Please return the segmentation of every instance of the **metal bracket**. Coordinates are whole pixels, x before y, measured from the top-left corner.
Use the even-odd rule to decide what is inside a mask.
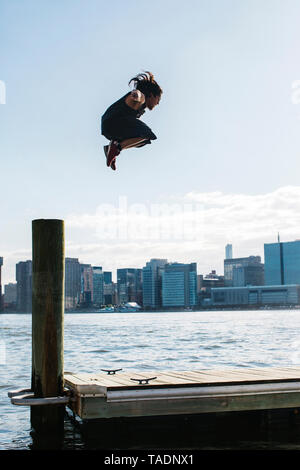
[[[8,396],[11,400],[11,404],[22,406],[33,406],[52,405],[56,405],[67,404],[71,401],[74,399],[70,396],[70,392],[68,390],[66,391],[67,395],[56,397],[48,397],[44,398],[34,397],[34,392],[29,389],[17,390],[8,392]]]
[[[140,379],[131,378],[130,380],[134,381],[138,381],[140,385],[141,384],[148,384],[150,380],[158,379],[156,378],[158,377],[154,377],[150,378],[146,378]]]
[[[30,389],[16,389],[18,390],[13,390],[8,392],[8,397],[10,398],[15,396],[22,395],[26,393],[30,393],[29,392],[33,393],[34,392]]]
[[[117,372],[122,370],[122,367],[121,369],[109,370],[102,369],[100,370],[108,373],[108,375],[113,375]]]

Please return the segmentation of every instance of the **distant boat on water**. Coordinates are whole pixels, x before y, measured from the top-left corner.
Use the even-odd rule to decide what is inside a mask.
[[[128,302],[128,303],[121,305],[117,307],[109,306],[101,308],[98,312],[101,313],[107,313],[116,312],[123,313],[132,312],[136,312],[142,310],[141,306],[135,302]]]
[[[108,313],[115,312],[115,308],[113,306],[109,306],[107,307],[101,308],[99,311],[99,312],[104,313]]]
[[[116,311],[124,313],[129,312],[136,312],[141,310],[141,306],[140,306],[135,302],[129,302],[123,305],[122,305],[115,310]]]

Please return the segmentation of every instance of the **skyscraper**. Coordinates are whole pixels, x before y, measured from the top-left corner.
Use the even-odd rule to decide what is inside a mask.
[[[16,268],[17,293],[17,310],[20,312],[32,312],[32,263],[31,259],[26,261],[17,263]]]
[[[232,244],[227,244],[225,248],[225,259],[232,259],[233,255],[232,248]]]
[[[265,285],[281,285],[300,284],[300,240],[289,242],[281,242],[266,244],[264,244],[265,270]]]
[[[98,306],[101,307],[104,303],[104,288],[103,290],[104,282],[104,278],[102,270],[102,267],[95,267],[95,266],[91,269],[93,269],[93,304]]]
[[[121,269],[117,269],[117,277],[118,299],[120,304],[131,302],[137,302],[140,306],[143,301],[142,294],[142,269],[132,268],[123,268]]]
[[[250,257],[240,258],[224,259],[224,283],[226,287],[237,287],[249,285],[263,285],[263,265],[261,262],[261,256],[248,256]]]
[[[162,268],[162,307],[189,307],[197,305],[197,267],[196,263],[185,264],[179,263],[169,263]]]
[[[264,266],[262,263],[252,264],[241,266],[234,266],[233,269],[233,284],[232,282],[233,287],[256,286],[260,286],[264,285]]]
[[[142,270],[143,276],[143,306],[151,308],[157,308],[161,306],[161,275],[162,269],[167,263],[167,259],[151,259]]]
[[[103,294],[104,298],[103,303],[106,305],[110,305],[114,303],[114,286],[112,282],[112,272],[104,272],[103,275]]]
[[[87,307],[92,305],[93,299],[93,270],[91,265],[89,264],[80,264],[81,278],[81,294],[80,303]]]
[[[17,284],[15,283],[10,283],[4,286],[4,301],[5,305],[16,307],[17,295]]]
[[[78,258],[65,258],[65,309],[71,309],[75,308],[79,303],[80,299],[81,285],[81,279],[80,264]]]

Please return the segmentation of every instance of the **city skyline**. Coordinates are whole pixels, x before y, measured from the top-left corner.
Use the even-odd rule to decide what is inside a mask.
[[[103,273],[108,272],[112,274],[112,278],[112,282],[117,283],[117,274],[118,270],[135,269],[142,270],[150,261],[158,259],[160,258],[151,257],[147,262],[146,258],[141,267],[136,266],[132,263],[127,266],[122,268],[118,267],[114,270],[110,269],[109,267],[104,269],[101,263],[94,263],[96,262],[87,263],[81,260],[77,257],[73,257],[65,256],[65,263],[69,260],[77,260],[80,266],[91,266],[92,268],[96,268],[100,267]],[[5,257],[1,257],[2,259],[2,266],[1,264],[2,269],[1,273],[2,279],[2,287],[5,285],[12,284],[16,282],[16,268],[17,264],[30,262],[33,260],[30,258],[17,261],[14,267],[14,277],[10,280],[8,282],[4,281],[5,275]],[[166,259],[166,264],[185,264],[184,261],[179,258],[175,260],[170,260]],[[202,272],[200,274],[208,274],[214,271],[220,274],[220,271],[217,271],[213,266],[210,271],[206,271],[206,273]],[[198,263],[190,260],[187,264],[193,263],[197,265]],[[223,271],[222,276],[224,273],[224,262],[226,258],[224,256],[223,263]],[[113,277],[113,272],[115,272],[115,276]]]
[[[215,270],[204,276],[198,273],[197,263],[170,262],[166,259],[151,258],[143,268],[117,268],[117,282],[112,282],[112,272],[103,271],[102,266],[81,263],[78,258],[65,258],[65,310],[99,308],[108,305],[120,306],[134,303],[139,308],[151,309],[164,308],[196,308],[227,305],[239,307],[243,306],[274,305],[300,305],[300,240],[281,242],[279,234],[277,243],[264,243],[265,260],[262,264],[260,256],[251,256],[240,258],[232,258],[232,245],[227,244],[225,248],[224,267],[224,275],[218,275]],[[32,260],[27,260],[16,263],[16,284],[4,285],[5,296],[1,300],[0,308],[27,312],[31,312],[32,278]],[[15,300],[7,301],[6,294],[11,300],[15,295]],[[0,293],[1,289],[1,266],[0,268]],[[0,261],[3,266],[3,256]]]
[[[105,205],[93,213],[78,218],[73,214],[65,221],[66,231],[66,257],[81,257],[82,262],[104,265],[105,269],[114,271],[118,268],[132,265],[141,268],[145,259],[166,257],[173,261],[189,262],[193,260],[207,272],[215,269],[219,272],[223,268],[224,246],[229,243],[234,245],[235,258],[251,255],[259,255],[263,258],[263,244],[277,241],[279,231],[282,241],[294,240],[300,238],[300,211],[297,204],[300,199],[300,187],[286,187],[269,194],[255,196],[230,194],[226,195],[220,192],[210,193],[189,193],[183,197],[168,198],[166,202],[154,206],[170,208],[170,216],[162,214],[156,220],[161,230],[161,240],[145,239],[145,235],[149,234],[153,225],[153,217],[151,213],[151,205],[144,205],[144,213],[138,213],[133,217],[130,209],[137,206],[128,204],[126,216],[119,209],[120,201],[107,207],[116,209],[113,217],[108,213]],[[3,283],[12,282],[15,276],[14,267],[17,260],[31,258],[31,221],[28,220],[26,232],[27,248],[18,247],[12,251],[2,250],[1,255],[6,259],[3,273]],[[124,219],[132,238],[116,238],[109,239],[105,225],[114,223],[116,227],[124,227]],[[172,237],[176,233],[176,225],[181,220],[180,228],[186,228],[187,238]],[[144,238],[134,239],[136,225],[138,231]],[[163,230],[170,228],[171,237],[166,238]],[[186,204],[190,210],[185,213],[183,209]],[[253,224],[254,217],[259,223]],[[188,232],[195,228],[194,233]]]
[[[199,267],[199,263],[193,259],[185,260],[181,259],[179,254],[176,259],[170,259],[163,257],[154,256],[144,259],[140,266],[136,266],[133,262],[125,266],[118,266],[113,270],[108,264],[103,267],[103,263],[98,263],[94,261],[86,263],[82,258],[79,262],[80,266],[89,265],[94,268],[101,266],[102,271],[105,272],[115,273],[115,277],[112,277],[112,281],[116,283],[117,281],[117,271],[121,269],[143,269],[149,262],[149,260],[161,259],[166,259],[167,264],[176,263],[194,263]],[[232,260],[252,258],[256,261],[256,258],[261,258],[264,265],[264,260],[266,249],[266,245],[291,244],[298,242],[300,243],[300,239],[290,240],[282,241],[284,240],[279,240],[279,233],[276,233],[277,242],[267,243],[263,243],[262,250],[262,255],[258,255],[258,250],[254,250],[255,254],[244,253],[244,256],[237,256],[236,254],[232,256]],[[221,258],[217,264],[222,269],[216,269],[216,265],[209,263],[210,269],[201,269],[201,274],[205,274],[211,273],[214,271],[220,275],[225,275],[225,266],[226,262],[230,262],[231,258],[227,258],[226,255],[228,245],[231,247],[231,253],[236,253],[235,247],[232,243],[223,246],[223,258]],[[16,282],[16,265],[19,263],[24,263],[31,260],[31,256],[26,259],[17,260],[14,266],[13,265],[14,272],[13,276],[7,281],[8,276],[5,276],[5,256],[0,257],[2,270],[0,281],[2,281],[2,286]],[[79,260],[79,256],[68,256],[66,253],[65,260]]]

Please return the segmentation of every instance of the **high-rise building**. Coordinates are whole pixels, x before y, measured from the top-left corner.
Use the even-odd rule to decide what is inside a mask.
[[[17,283],[10,283],[4,286],[4,302],[5,306],[12,306],[16,307],[17,297]]]
[[[240,258],[224,259],[224,285],[227,287],[238,287],[250,285],[264,285],[264,267],[261,261],[261,256],[248,256],[250,257]]]
[[[104,283],[107,284],[111,284],[112,282],[112,272],[106,272],[108,271],[104,272],[103,271]]]
[[[141,305],[143,301],[142,280],[142,269],[132,268],[123,268],[121,269],[117,269],[117,278],[118,296],[118,300],[120,304],[131,302],[135,302]]]
[[[300,240],[289,242],[281,242],[264,244],[265,270],[265,285],[281,285],[300,284]]]
[[[93,270],[91,265],[89,264],[80,264],[81,278],[81,290],[80,303],[85,306],[88,307],[92,305],[93,299]]]
[[[232,244],[227,244],[225,248],[225,259],[232,259],[233,255],[232,248]]]
[[[80,301],[81,283],[81,277],[80,264],[78,258],[65,258],[65,309],[71,309],[76,308]]]
[[[115,303],[114,294],[114,285],[112,281],[112,272],[104,272],[103,275],[103,282],[104,280],[103,287],[103,293],[104,299],[103,301],[104,305],[111,305]]]
[[[260,264],[234,267],[233,270],[233,287],[255,286],[259,286],[264,285],[264,266],[261,262]]]
[[[1,271],[3,263],[3,257],[0,257],[0,311],[4,310],[3,309],[3,303],[2,288]]]
[[[17,310],[20,312],[32,312],[32,263],[31,259],[26,261],[17,263],[16,268],[17,293]]]
[[[179,263],[169,263],[162,268],[162,307],[191,307],[197,305],[197,267],[196,263],[185,264]]]
[[[151,259],[142,270],[143,290],[143,307],[156,308],[160,307],[162,303],[161,294],[161,279],[162,268],[168,263],[167,259]]]
[[[93,269],[93,304],[100,307],[104,304],[104,278],[102,270],[102,267],[95,267],[95,266],[91,269]]]

